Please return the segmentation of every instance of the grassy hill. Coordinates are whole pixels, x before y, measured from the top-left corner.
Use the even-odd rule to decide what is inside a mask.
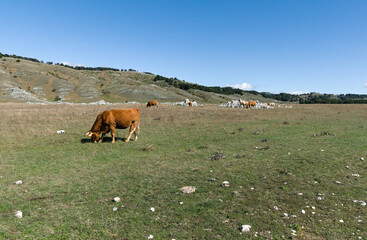
[[[124,102],[128,101],[145,102],[149,100],[157,100],[161,102],[174,102],[181,101],[187,98],[191,100],[195,100],[201,103],[220,103],[239,98],[251,100],[270,101],[259,95],[248,93],[241,92],[231,95],[205,91],[198,89],[181,89],[180,87],[172,85],[162,79],[157,80],[156,75],[149,73],[141,73],[131,69],[123,71],[107,68],[100,70],[89,68],[81,68],[77,69],[57,64],[45,63],[39,61],[31,58],[27,59],[15,56],[2,55],[0,59],[0,102],[17,101],[24,102],[51,101],[60,100],[66,102],[91,102],[102,100],[113,102]],[[181,84],[190,84],[176,79]],[[194,87],[199,85],[192,84]],[[205,88],[209,87],[199,86]]]

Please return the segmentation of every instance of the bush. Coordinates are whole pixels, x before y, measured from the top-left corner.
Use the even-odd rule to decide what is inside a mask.
[[[56,96],[54,100],[54,101],[58,101],[63,100],[58,96]]]

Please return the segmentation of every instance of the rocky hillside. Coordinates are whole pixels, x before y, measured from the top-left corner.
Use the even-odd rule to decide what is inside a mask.
[[[153,81],[156,75],[149,73],[142,73],[134,71],[127,71],[105,70],[101,71],[91,70],[77,70],[73,68],[23,59],[2,56],[0,59],[0,101],[5,102],[9,101],[34,102],[48,101],[49,102],[57,101],[70,102],[93,102],[101,100],[112,102],[145,102],[149,100],[157,100],[160,102],[174,102],[181,101],[187,98],[191,100],[195,100],[200,103],[221,103],[238,98],[255,100],[268,101],[259,95],[248,94],[240,95],[236,94],[232,95],[221,94],[194,89],[184,90],[171,85],[164,81]]]

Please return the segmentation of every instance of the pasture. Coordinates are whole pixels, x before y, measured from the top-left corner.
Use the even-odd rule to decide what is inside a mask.
[[[150,234],[156,239],[357,239],[366,239],[367,207],[362,203],[367,201],[367,105],[295,105],[291,108],[281,108],[269,110],[257,110],[222,108],[212,105],[201,107],[185,107],[162,105],[157,108],[148,108],[144,105],[125,105],[103,106],[36,105],[5,103],[0,105],[0,239],[147,239]],[[141,110],[141,129],[138,141],[122,142],[129,130],[116,130],[117,141],[112,145],[109,133],[101,144],[91,143],[85,134],[91,127],[97,115],[105,109],[136,108]],[[179,189],[184,186],[196,186],[196,192],[184,195]],[[250,232],[240,232],[241,225],[251,225]],[[23,218],[14,217],[18,210],[23,211]],[[230,182],[228,187],[220,186],[224,180]],[[121,197],[121,202],[112,202],[113,197]],[[59,134],[55,132],[62,129],[66,132]],[[23,184],[13,184],[21,179]]]

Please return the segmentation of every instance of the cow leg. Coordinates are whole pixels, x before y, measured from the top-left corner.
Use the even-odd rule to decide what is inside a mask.
[[[99,143],[101,143],[103,139],[106,134],[107,133],[102,133],[102,135],[98,142]]]
[[[112,142],[113,144],[115,141],[115,127],[113,126],[111,126],[110,129],[111,130]]]
[[[125,142],[128,142],[130,140],[132,133],[136,130],[138,123],[139,122],[134,122],[134,123],[130,125],[130,128],[128,137]]]
[[[139,123],[138,123],[134,132],[135,137],[134,140],[135,141],[137,141],[138,137],[137,135],[139,134],[140,130]]]

